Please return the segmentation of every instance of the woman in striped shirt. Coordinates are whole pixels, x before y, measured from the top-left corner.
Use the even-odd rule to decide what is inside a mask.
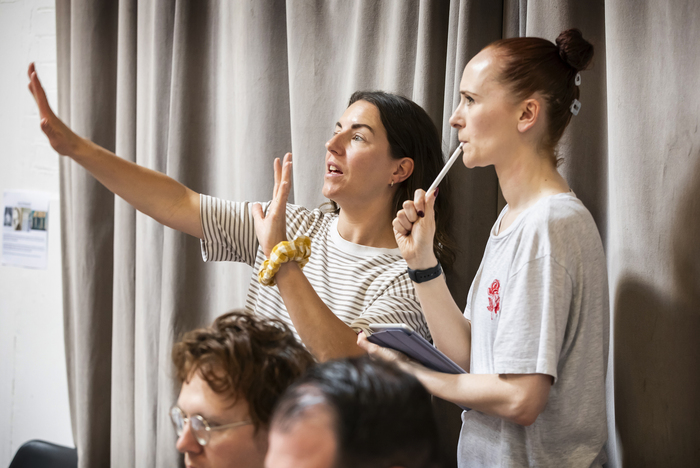
[[[428,337],[427,326],[395,240],[391,223],[404,201],[411,200],[416,189],[428,186],[443,165],[440,135],[425,111],[409,99],[382,92],[355,93],[327,144],[323,193],[333,202],[332,210],[309,209],[286,204],[291,182],[291,155],[287,153],[283,163],[275,161],[275,191],[273,201],[265,204],[228,202],[196,193],[164,174],[136,165],[77,135],[52,113],[32,63],[29,68],[29,87],[38,105],[42,129],[57,152],[72,158],[105,186],[140,211],[165,225],[201,239],[204,260],[243,261],[254,267],[246,302],[248,311],[285,320],[320,361],[364,353],[356,344],[356,334],[373,322],[405,322]],[[276,287],[261,286],[257,280],[257,270],[276,243],[303,235],[309,236],[312,242],[311,255],[303,273],[296,262],[285,263],[276,274]],[[438,224],[435,253],[448,266],[454,257],[446,231],[448,196],[443,196],[437,204]]]

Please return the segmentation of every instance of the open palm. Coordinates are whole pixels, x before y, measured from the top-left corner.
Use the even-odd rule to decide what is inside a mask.
[[[81,138],[79,137],[56,116],[49,105],[45,92],[39,80],[33,63],[29,65],[28,76],[30,80],[28,87],[34,98],[37,104],[40,116],[40,125],[42,130],[48,138],[49,142],[56,152],[63,155],[70,156],[75,154],[81,142]]]
[[[278,243],[287,240],[286,231],[286,206],[291,187],[292,155],[288,152],[281,163],[278,157],[274,163],[274,182],[273,197],[266,214],[264,213],[260,204],[255,204],[252,209],[254,220],[256,235],[265,255],[269,257],[271,251]]]

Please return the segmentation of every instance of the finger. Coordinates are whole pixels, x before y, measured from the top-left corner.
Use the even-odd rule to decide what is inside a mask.
[[[414,202],[410,200],[406,200],[403,204],[403,210],[407,218],[411,223],[415,223],[424,212],[416,210]]]
[[[275,158],[273,165],[274,178],[273,195],[273,199],[276,199],[280,181],[281,175],[281,164],[279,158]]]
[[[377,345],[368,341],[366,334],[362,330],[357,336],[357,345],[364,350],[370,354],[377,353],[381,348]]]
[[[38,78],[36,71],[31,73],[30,81],[30,90],[31,90],[39,109],[41,117],[45,117],[52,116],[53,113],[48,103],[48,101],[43,88]]]
[[[425,215],[430,219],[434,219],[434,209],[438,192],[437,187],[433,192],[425,197]]]
[[[281,180],[282,182],[286,181],[291,185],[292,163],[292,157],[291,153],[287,153],[284,158],[282,165],[282,169]]]
[[[407,230],[398,219],[399,218],[395,218],[392,222],[392,226],[395,232],[402,236],[407,236],[410,232],[410,230]]]
[[[385,361],[394,362],[398,361],[401,357],[400,353],[390,349],[382,347],[370,342],[369,341],[363,332],[358,334],[357,343],[358,346],[363,349],[374,359],[380,359]]]
[[[255,222],[259,222],[263,220],[264,220],[264,214],[262,209],[262,205],[259,203],[253,203],[251,209],[254,219]]]
[[[397,213],[395,220],[398,220],[399,224],[407,231],[411,231],[413,227],[413,224],[407,217],[405,210],[402,210]]]
[[[417,189],[414,194],[414,206],[417,212],[421,212],[425,213],[425,191],[421,189]]]
[[[283,181],[280,183],[280,187],[277,194],[275,210],[278,211],[278,210],[285,211],[288,198],[291,189],[291,185],[290,181]]]

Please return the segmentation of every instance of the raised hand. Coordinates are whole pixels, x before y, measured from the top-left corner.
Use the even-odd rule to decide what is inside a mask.
[[[274,182],[273,197],[268,209],[267,214],[264,214],[260,204],[253,205],[252,210],[254,218],[256,235],[265,255],[269,257],[271,250],[280,242],[287,240],[286,231],[286,206],[291,187],[292,157],[292,153],[287,153],[282,162],[276,157],[274,164]]]
[[[398,212],[392,224],[396,241],[403,257],[411,269],[425,269],[434,267],[437,263],[433,248],[433,240],[435,233],[434,207],[437,190],[428,195],[421,188],[415,191],[414,201],[408,200],[403,203],[403,209]]]
[[[75,155],[84,141],[77,135],[56,116],[50,107],[43,88],[38,78],[33,62],[28,69],[28,76],[30,81],[28,87],[34,98],[37,104],[40,115],[40,125],[42,130],[48,138],[51,145],[55,151],[62,155],[71,156]]]

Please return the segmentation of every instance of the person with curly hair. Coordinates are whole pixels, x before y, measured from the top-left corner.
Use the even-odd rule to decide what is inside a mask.
[[[178,437],[176,447],[183,454],[186,466],[201,468],[262,468],[267,450],[269,426],[275,404],[286,389],[314,364],[314,359],[282,321],[255,317],[244,312],[234,311],[217,318],[211,326],[187,332],[173,347],[172,357],[177,376],[182,384],[177,402],[169,412]]]

